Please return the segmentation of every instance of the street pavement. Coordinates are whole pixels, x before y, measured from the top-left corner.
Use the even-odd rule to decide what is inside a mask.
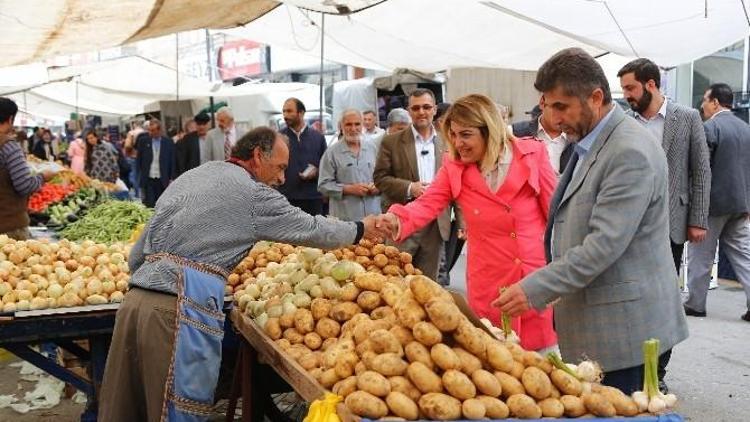
[[[675,347],[665,380],[671,391],[679,397],[677,412],[690,422],[750,422],[750,323],[739,319],[746,310],[745,294],[738,283],[720,280],[719,287],[708,292],[707,318],[687,317],[690,333],[687,340]],[[465,292],[465,254],[461,256],[451,272],[451,288]]]

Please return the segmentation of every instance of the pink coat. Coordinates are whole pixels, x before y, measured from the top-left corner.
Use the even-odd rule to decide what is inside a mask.
[[[68,155],[71,162],[71,170],[75,173],[81,175],[84,173],[85,147],[84,141],[79,138],[77,138],[71,142],[68,149]]]
[[[533,271],[545,265],[544,235],[551,198],[557,181],[544,144],[529,137],[513,141],[513,158],[505,180],[496,194],[490,191],[476,164],[467,165],[446,155],[442,166],[433,182],[422,196],[407,205],[394,205],[388,210],[400,218],[399,240],[406,238],[430,222],[453,201],[457,202],[464,214],[468,239],[467,294],[469,304],[478,316],[489,318],[496,326],[500,324],[499,310],[489,304],[497,297],[500,288],[516,283]],[[522,346],[532,351],[554,345],[558,342],[553,327],[552,308],[539,312],[532,309],[513,321],[513,327],[520,337]]]

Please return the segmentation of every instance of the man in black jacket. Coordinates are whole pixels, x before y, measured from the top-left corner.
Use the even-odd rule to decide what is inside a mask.
[[[205,142],[205,137],[209,128],[210,118],[208,114],[201,112],[194,117],[192,128],[190,128],[186,124],[186,134],[176,143],[175,148],[176,163],[175,166],[175,178],[188,171],[198,166],[202,163],[201,142]]]
[[[526,113],[531,115],[531,119],[527,121],[518,122],[512,125],[513,135],[517,137],[533,137],[544,143],[547,148],[549,157],[552,166],[558,176],[563,172],[573,151],[573,144],[567,141],[566,135],[561,129],[546,121],[542,109],[543,103],[540,99],[540,105],[536,105],[532,110]]]
[[[139,183],[143,193],[143,203],[148,207],[154,207],[158,199],[175,176],[175,162],[174,143],[170,138],[163,136],[161,122],[153,118],[149,123],[149,131],[139,136],[136,142],[137,153],[136,164],[139,174]]]

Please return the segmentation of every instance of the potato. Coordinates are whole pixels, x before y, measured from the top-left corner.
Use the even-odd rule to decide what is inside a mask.
[[[473,374],[477,370],[482,368],[482,363],[479,358],[476,357],[460,347],[455,347],[451,350],[453,350],[459,358],[461,362],[461,371],[469,375]]]
[[[403,292],[401,288],[396,285],[392,283],[386,283],[380,292],[380,294],[383,300],[388,306],[395,307]]]
[[[553,366],[547,359],[537,352],[533,351],[525,351],[523,355],[523,362],[526,367],[534,366],[542,370],[547,374],[549,374],[552,372]]]
[[[559,399],[562,394],[561,395],[560,391],[555,387],[554,382],[551,386],[551,392],[549,397]]]
[[[355,301],[358,296],[362,292],[353,282],[349,282],[344,284],[341,288],[340,293],[340,299],[343,301],[347,301],[351,302]]]
[[[490,372],[482,369],[474,371],[471,376],[472,381],[481,394],[493,397],[499,397],[502,392],[502,387],[498,379]]]
[[[350,411],[361,417],[376,419],[382,418],[388,414],[388,408],[385,402],[379,398],[365,391],[355,391],[347,396],[345,400],[345,404]]]
[[[291,313],[287,314],[283,314],[278,318],[280,327],[284,329],[290,328],[294,326],[294,313]]]
[[[393,376],[388,378],[391,386],[391,390],[403,393],[411,399],[416,402],[421,396],[421,392],[415,387],[413,383],[403,376]]]
[[[546,417],[559,418],[564,414],[564,407],[560,400],[553,398],[547,398],[542,400],[537,403],[541,410],[542,416]]]
[[[462,414],[461,402],[455,398],[445,394],[433,392],[422,395],[418,402],[419,408],[424,416],[428,419],[433,420],[452,420],[459,419]]]
[[[298,332],[302,334],[306,334],[314,331],[315,323],[311,311],[307,309],[300,308],[295,311],[294,318],[294,326]]]
[[[412,328],[412,332],[415,339],[416,340],[421,343],[428,347],[430,347],[442,341],[442,333],[432,323],[424,321],[420,321],[415,324]]]
[[[326,370],[322,372],[318,380],[319,382],[324,388],[329,389],[337,382],[340,380],[333,368]]]
[[[379,397],[386,397],[391,391],[391,387],[389,381],[382,375],[373,371],[365,371],[357,377],[357,390],[369,392],[369,393]]]
[[[322,340],[321,336],[314,332],[312,332],[305,335],[303,341],[306,346],[311,350],[316,350],[320,348],[322,344]]]
[[[493,375],[497,378],[501,385],[502,393],[503,397],[507,398],[515,394],[525,394],[525,390],[523,386],[520,381],[512,376],[505,373],[499,371],[495,371]]]
[[[371,332],[369,338],[373,351],[378,354],[385,353],[395,353],[399,356],[403,356],[404,352],[402,345],[393,333],[385,329],[378,329]]]
[[[408,365],[397,353],[384,353],[376,356],[372,362],[372,370],[373,370],[387,377],[391,376],[402,375],[406,372]]]
[[[405,394],[397,391],[391,391],[386,398],[386,403],[391,412],[395,415],[403,418],[407,420],[416,420],[419,416],[419,410],[415,402]]]
[[[312,313],[313,317],[316,321],[328,316],[333,305],[329,299],[323,298],[316,298],[312,300],[310,309]]]
[[[430,320],[438,329],[444,332],[450,332],[456,329],[461,321],[465,318],[459,309],[455,304],[440,298],[433,298],[426,303],[425,309]]]
[[[434,345],[433,345],[430,351],[430,355],[432,360],[437,366],[443,370],[449,370],[451,369],[460,370],[461,366],[461,361],[456,353],[451,348],[444,344],[439,343]]]
[[[371,342],[369,339],[362,342],[360,343],[356,346],[355,351],[358,355],[362,356],[365,352],[369,351],[373,351]]]
[[[503,419],[507,418],[509,414],[509,410],[506,404],[501,400],[497,398],[484,395],[481,395],[476,398],[481,401],[485,408],[486,412],[486,417],[493,419]]]
[[[548,398],[551,392],[551,382],[546,374],[540,369],[531,365],[524,370],[521,380],[527,394],[537,400],[542,400]]]
[[[374,265],[380,268],[381,268],[385,267],[388,263],[388,259],[384,254],[380,253],[374,255],[372,261]]]
[[[289,349],[291,347],[291,343],[286,339],[283,338],[281,339],[276,340],[276,344],[283,350],[285,351]]]
[[[314,354],[309,352],[301,355],[297,361],[305,370],[311,370],[314,368],[318,367],[318,357]]]
[[[623,392],[616,388],[607,386],[602,386],[598,392],[604,396],[615,408],[617,415],[622,416],[634,416],[638,414],[638,407],[632,398],[624,394]]]
[[[424,320],[426,316],[425,311],[419,303],[411,297],[403,294],[394,307],[394,310],[401,324],[408,328],[412,329],[416,323]]]
[[[405,345],[415,340],[414,339],[412,332],[408,329],[400,325],[395,325],[388,330],[397,338],[401,345]]]
[[[537,419],[541,418],[542,414],[540,407],[536,403],[533,398],[524,394],[512,394],[507,400],[507,404],[511,414],[522,419]]]
[[[466,374],[456,370],[446,370],[442,377],[442,382],[445,389],[452,396],[460,400],[465,400],[476,396],[476,388],[475,386]]]
[[[354,368],[355,375],[359,376],[362,373],[368,370],[368,369],[364,362],[361,361],[357,363]]]
[[[486,360],[487,353],[486,352],[486,344],[483,337],[479,332],[480,330],[472,325],[468,320],[463,320],[453,334],[456,341],[467,351],[481,360]]]
[[[291,344],[298,344],[302,343],[304,339],[303,335],[298,332],[295,328],[289,328],[285,330],[284,329],[283,336],[284,338],[288,340]]]
[[[586,413],[586,409],[582,399],[578,397],[570,395],[564,395],[558,400],[563,404],[564,408],[564,412],[565,416],[570,417],[580,417]]]
[[[374,326],[373,321],[368,318],[366,319],[362,318],[357,322],[353,319],[349,320],[342,326],[342,330],[353,333],[354,339],[357,344],[361,343],[368,339],[371,333],[377,329]]]
[[[554,369],[550,375],[551,380],[555,387],[563,394],[576,396],[580,396],[582,392],[582,385],[580,381],[571,375],[560,369]]]
[[[504,344],[512,354],[514,359],[515,360],[523,364],[525,360],[523,359],[525,351],[520,345],[511,341],[506,341]]]
[[[486,345],[487,360],[493,369],[509,373],[513,368],[513,358],[511,353],[501,342],[494,340],[490,340]]]
[[[590,393],[582,396],[584,406],[588,412],[600,417],[612,417],[616,416],[616,410],[613,404],[609,402],[605,396],[599,393]]]
[[[386,282],[387,278],[383,275],[370,272],[367,272],[358,274],[354,277],[354,283],[359,289],[372,291],[375,292],[380,292],[383,288]]]
[[[369,312],[373,310],[381,305],[381,298],[379,293],[371,291],[365,290],[360,293],[357,298],[357,303],[365,312]]]
[[[342,302],[332,306],[329,316],[333,319],[339,322],[347,321],[357,314],[361,312],[361,308],[357,304],[353,302]]]
[[[434,369],[434,363],[431,358],[431,354],[429,350],[423,345],[417,341],[413,341],[404,347],[405,354],[409,362],[413,363],[416,362],[420,362],[422,363],[431,370]]]
[[[462,412],[465,419],[471,420],[475,420],[484,419],[486,414],[486,409],[484,405],[480,400],[473,398],[465,400],[462,404]]]
[[[266,323],[264,329],[266,333],[271,339],[276,340],[280,339],[282,336],[282,331],[281,327],[279,323],[279,318],[269,318]]]
[[[368,369],[368,370],[372,370],[372,363],[375,357],[379,356],[378,355],[372,351],[367,351],[361,354],[361,361],[364,362]]]
[[[412,276],[409,281],[409,287],[413,294],[416,301],[423,305],[430,301],[431,299],[441,297],[445,292],[444,288],[434,281],[425,276]]]
[[[317,323],[316,328],[316,332],[321,338],[326,339],[333,339],[337,338],[340,332],[340,324],[332,319],[325,317],[320,319]]]
[[[441,378],[436,374],[422,362],[412,362],[407,369],[407,377],[415,386],[419,390],[423,393],[437,393],[442,391],[443,387]]]
[[[525,366],[520,362],[514,359],[513,362],[513,366],[510,372],[508,373],[514,377],[519,380],[521,379],[524,369],[525,371]]]
[[[342,360],[338,360],[334,366],[334,370],[336,374],[339,379],[345,379],[354,375],[354,364]]]

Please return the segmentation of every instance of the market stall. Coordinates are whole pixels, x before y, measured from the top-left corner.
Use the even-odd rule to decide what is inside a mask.
[[[264,401],[269,392],[256,374],[268,365],[305,401],[332,404],[343,421],[401,418],[408,420],[526,419],[586,417],[609,421],[682,421],[680,416],[672,412],[677,397],[659,392],[656,379],[658,339],[644,343],[645,371],[644,390],[629,396],[617,389],[601,385],[601,370],[595,362],[584,361],[572,366],[554,353],[545,356],[521,348],[505,317],[502,329],[475,317],[461,295],[447,291],[413,267],[410,255],[388,246],[363,240],[359,245],[328,252],[265,242],[257,243],[228,280],[236,302],[230,318],[243,339],[227,421],[233,417],[237,395],[243,396],[243,420],[256,420],[268,406]]]

